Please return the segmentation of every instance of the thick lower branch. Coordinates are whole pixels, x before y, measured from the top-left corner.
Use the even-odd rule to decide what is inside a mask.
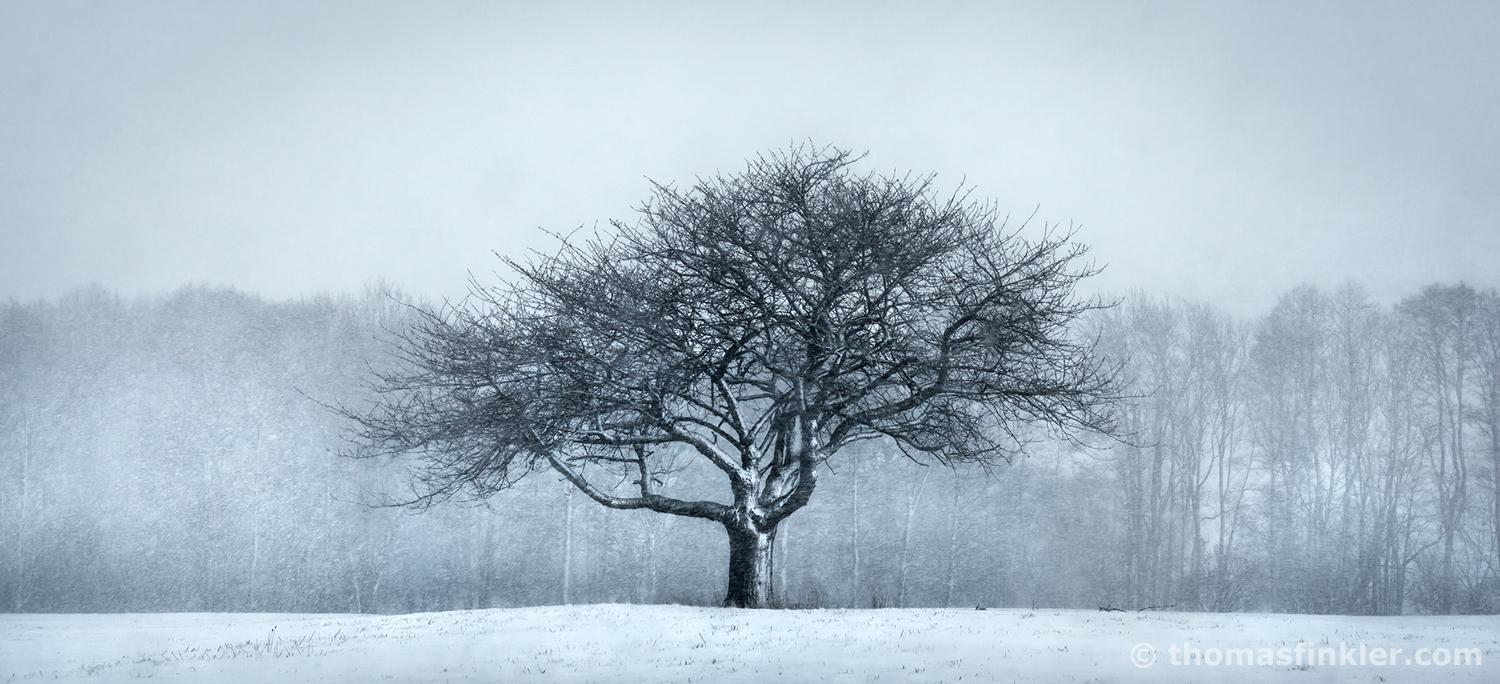
[[[722,504],[706,501],[685,501],[649,493],[636,497],[619,497],[603,492],[577,473],[554,454],[548,452],[546,456],[551,466],[582,492],[600,504],[610,508],[625,510],[644,509],[667,514],[705,519],[723,523],[731,519],[731,508]]]

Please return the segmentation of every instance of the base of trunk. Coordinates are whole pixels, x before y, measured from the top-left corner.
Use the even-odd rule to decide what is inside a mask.
[[[724,606],[742,608],[769,608],[772,600],[771,568],[772,556],[772,533],[726,526],[730,549],[728,584]]]

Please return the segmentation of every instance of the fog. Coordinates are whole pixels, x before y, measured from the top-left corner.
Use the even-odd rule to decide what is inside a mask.
[[[774,584],[781,605],[797,607],[1054,607],[1367,614],[1493,613],[1500,609],[1499,301],[1497,297],[1500,65],[1496,6],[1083,4],[709,8],[687,5],[315,4],[13,3],[0,6],[0,473],[0,607],[9,612],[299,611],[397,612],[604,602],[716,605],[725,597],[725,531],[704,521],[598,507],[545,469],[487,501],[454,500],[421,512],[372,505],[409,498],[408,462],[348,459],[351,424],[329,406],[369,406],[372,380],[416,306],[463,298],[470,280],[497,283],[501,257],[554,248],[553,234],[630,218],[655,181],[682,186],[801,141],[867,151],[861,169],[939,174],[937,184],[991,198],[1019,224],[1072,226],[1102,270],[1083,290],[1120,301],[1077,332],[1095,338],[1133,387],[1122,423],[1131,440],[1038,434],[1028,454],[998,468],[924,466],[875,441],[835,458],[811,503],[777,533]],[[670,486],[715,495],[707,467],[681,471]]]
[[[1500,539],[1496,435],[1500,297],[1463,287],[1432,287],[1383,309],[1352,284],[1330,293],[1302,287],[1284,294],[1269,314],[1246,320],[1207,305],[1137,296],[1091,321],[1107,355],[1123,362],[1135,396],[1121,417],[1128,442],[1084,435],[1080,444],[1039,437],[1026,454],[998,467],[921,465],[882,441],[850,446],[831,460],[811,503],[781,524],[772,581],[783,605],[809,607],[1097,607],[1358,614],[1492,613],[1498,609],[1493,559]],[[9,305],[0,314],[0,455],[1,604],[15,612],[228,611],[399,612],[596,602],[718,604],[725,591],[725,535],[718,523],[597,506],[545,467],[485,501],[457,498],[421,512],[371,506],[413,498],[406,471],[420,460],[350,460],[350,423],[324,404],[367,405],[371,374],[392,364],[389,344],[411,313],[385,292],[278,303],[224,289],[186,288],[166,297],[130,301],[98,288],[74,293],[53,304]],[[658,483],[669,495],[726,501],[722,474],[701,462]]]
[[[654,179],[672,184],[740,166],[747,156],[806,140],[869,152],[871,169],[940,173],[943,183],[966,181],[1016,215],[1077,226],[1106,270],[1095,286],[1114,293],[1137,288],[1216,303],[1244,316],[1267,312],[1278,294],[1306,281],[1329,289],[1353,277],[1384,305],[1437,280],[1495,286],[1497,153],[1496,8],[1490,3],[1207,6],[1195,3],[950,3],[935,7],[830,3],[713,9],[683,4],[504,4],[256,3],[252,4],[6,3],[0,20],[0,297],[53,298],[94,282],[128,295],[165,293],[187,283],[226,285],[274,298],[355,290],[380,277],[433,297],[462,295],[468,274],[493,271],[492,249],[511,254],[548,243],[538,227],[559,232],[629,216]]]

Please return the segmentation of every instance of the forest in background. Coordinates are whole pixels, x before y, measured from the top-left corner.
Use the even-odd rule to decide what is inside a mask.
[[[1244,320],[1206,305],[1133,294],[1089,322],[1103,352],[1122,364],[1134,398],[1121,412],[1127,443],[1080,435],[1085,446],[1039,434],[1027,456],[995,469],[925,467],[876,442],[835,458],[808,507],[787,520],[777,537],[774,583],[780,602],[794,606],[1014,606],[1370,614],[1498,612],[1500,597],[1500,295],[1463,286],[1431,286],[1391,307],[1377,306],[1350,284],[1331,293],[1299,286],[1262,317]],[[361,294],[275,302],[229,289],[186,287],[168,296],[131,300],[95,287],[55,301],[0,305],[0,607],[11,612],[238,611],[399,612],[591,602],[716,604],[722,597],[727,544],[722,527],[703,521],[602,509],[545,470],[486,502],[448,502],[422,512],[368,505],[406,493],[402,465],[341,458],[348,425],[322,403],[362,404],[373,372],[392,362],[387,343],[408,317],[400,296],[375,286]],[[693,490],[710,479],[690,468],[667,485]]]

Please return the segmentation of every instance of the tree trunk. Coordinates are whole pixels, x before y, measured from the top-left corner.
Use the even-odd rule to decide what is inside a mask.
[[[562,579],[562,605],[571,605],[571,589],[572,535],[573,493],[576,488],[569,484],[566,491],[565,498],[564,545]]]
[[[859,460],[855,459],[851,468],[851,478],[853,486],[852,523],[852,578],[850,584],[850,600],[849,607],[858,608],[860,581],[860,554],[859,544],[860,540],[859,479]]]
[[[953,503],[950,521],[950,547],[948,556],[947,585],[944,607],[952,607],[956,580],[956,563],[958,546],[959,526],[959,516],[961,496],[961,481],[958,471],[954,469]]]
[[[785,528],[787,522],[783,521],[776,531],[776,536],[780,541],[780,549],[772,559],[779,574],[779,589],[773,588],[778,594],[780,605],[785,606],[789,603],[790,596],[788,574],[788,554],[789,534]]]
[[[902,541],[898,585],[897,608],[906,608],[909,549],[914,517],[926,479],[931,470],[923,470],[922,476],[914,487],[908,482],[907,489],[908,497],[905,526]]]
[[[771,564],[774,529],[769,532],[736,526],[726,525],[729,541],[730,554],[729,559],[728,585],[724,602],[724,607],[747,608],[765,608],[771,605]]]
[[[647,523],[648,532],[646,549],[645,570],[643,579],[645,584],[641,602],[647,604],[655,604],[657,600],[657,561],[655,553],[656,541],[656,521],[652,520]]]
[[[1493,520],[1495,547],[1495,554],[1500,555],[1500,419],[1497,419],[1497,413],[1492,405],[1490,413],[1490,428],[1493,494]]]

